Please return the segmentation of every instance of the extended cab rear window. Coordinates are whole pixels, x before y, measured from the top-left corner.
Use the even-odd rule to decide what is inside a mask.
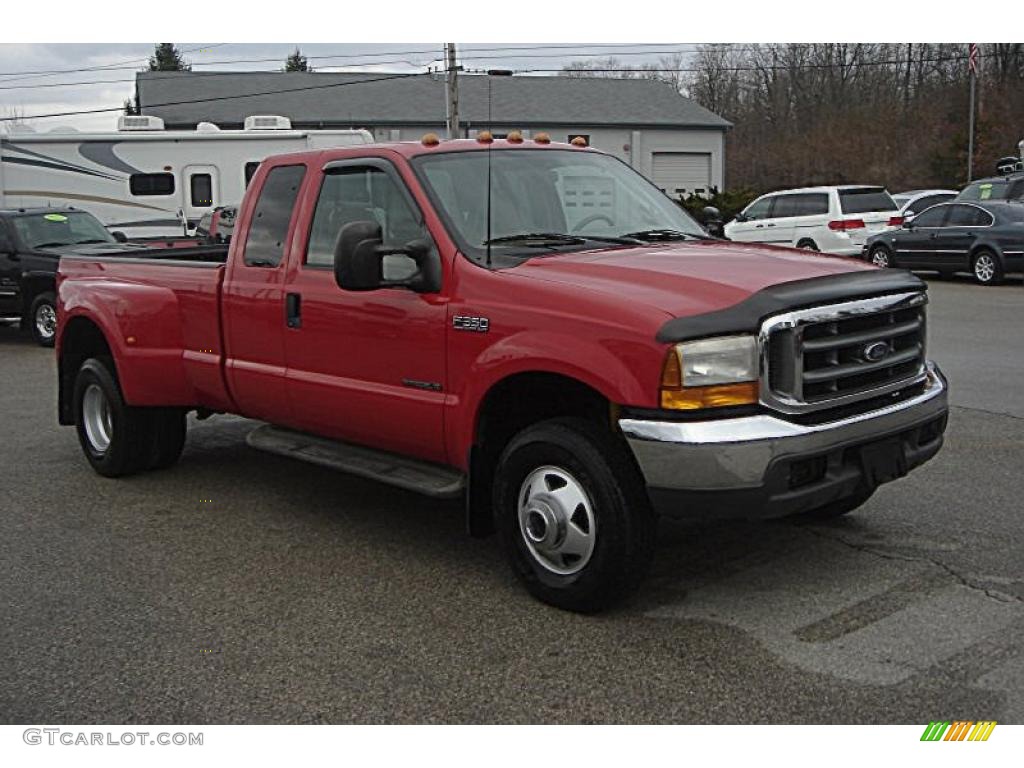
[[[285,241],[298,195],[306,170],[304,165],[274,167],[268,174],[257,200],[245,245],[244,262],[247,266],[272,267],[277,266],[283,257]]]
[[[890,211],[897,210],[897,206],[889,194],[882,188],[860,188],[856,189],[839,189],[838,193],[842,212],[846,214],[868,213],[878,211]]]

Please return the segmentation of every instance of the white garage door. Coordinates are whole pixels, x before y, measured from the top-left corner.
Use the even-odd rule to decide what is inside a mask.
[[[681,194],[700,193],[708,192],[711,181],[711,153],[655,152],[652,157],[652,182],[674,198]]]

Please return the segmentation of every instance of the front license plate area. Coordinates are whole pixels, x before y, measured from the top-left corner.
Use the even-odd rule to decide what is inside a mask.
[[[897,439],[890,439],[862,446],[860,450],[860,457],[866,485],[873,487],[902,477],[907,474],[907,462],[902,442]]]

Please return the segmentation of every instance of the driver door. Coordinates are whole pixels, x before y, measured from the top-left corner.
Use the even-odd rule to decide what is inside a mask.
[[[771,230],[764,227],[771,215],[771,210],[775,201],[775,196],[761,198],[750,205],[743,211],[743,221],[736,219],[728,225],[727,236],[732,240],[740,242],[762,242],[768,239]]]
[[[345,291],[336,284],[333,269],[334,244],[343,225],[369,220],[381,226],[384,246],[402,246],[417,238],[432,241],[420,212],[400,175],[388,161],[363,159],[333,163],[324,173],[310,230],[286,280],[286,297],[291,311],[280,319],[286,324],[287,388],[294,421],[300,429],[381,449],[439,462],[445,460],[442,413],[446,380],[445,342],[446,300],[442,295],[417,293],[405,288],[383,288],[367,291]],[[410,276],[407,258],[386,256],[383,275],[391,280]]]

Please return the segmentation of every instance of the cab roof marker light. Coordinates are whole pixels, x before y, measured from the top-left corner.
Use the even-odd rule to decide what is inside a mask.
[[[551,144],[551,139],[549,134],[545,132],[540,132],[535,135],[533,139],[535,143],[540,144]]]
[[[439,136],[435,133],[428,133],[422,136],[421,143],[425,146],[431,147],[440,145]]]

